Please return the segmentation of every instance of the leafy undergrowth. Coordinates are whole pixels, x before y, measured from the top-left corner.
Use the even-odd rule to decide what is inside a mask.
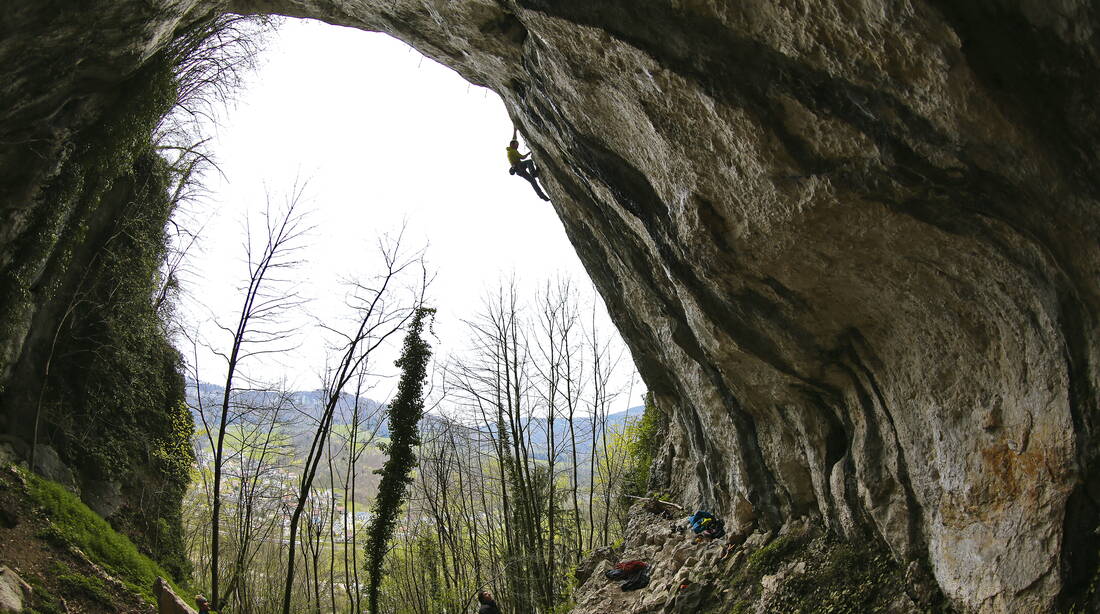
[[[41,614],[72,612],[104,613],[115,612],[135,613],[155,611],[152,589],[156,577],[170,577],[157,564],[139,552],[133,544],[61,486],[24,470],[11,467],[0,467],[0,508],[4,509],[4,522],[0,524],[0,564],[8,565],[34,589],[26,611]]]

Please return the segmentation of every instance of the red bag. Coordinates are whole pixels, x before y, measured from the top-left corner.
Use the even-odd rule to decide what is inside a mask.
[[[627,573],[635,573],[645,569],[648,565],[644,562],[640,560],[632,560],[616,564],[614,568]]]

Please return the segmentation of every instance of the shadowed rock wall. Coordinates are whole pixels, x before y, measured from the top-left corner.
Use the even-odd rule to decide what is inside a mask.
[[[340,0],[243,1],[202,7],[284,14],[390,33],[500,95],[541,163],[553,205],[622,332],[648,385],[673,416],[673,431],[655,471],[659,485],[747,524],[775,527],[801,515],[817,518],[844,535],[881,537],[898,558],[927,566],[948,598],[963,609],[984,612],[1052,611],[1059,596],[1086,584],[1096,565],[1095,505],[1098,268],[1100,53],[1097,8],[1083,0],[890,1],[594,2],[583,0]],[[125,45],[131,67],[193,6],[160,1],[144,26],[128,17],[120,31],[93,32],[107,47]],[[37,111],[0,117],[0,142],[16,130],[43,131],[56,117]],[[6,190],[5,211],[34,206],[35,177]],[[86,101],[60,117],[95,118],[95,105]],[[76,81],[44,86],[58,105]],[[23,100],[29,92],[4,86],[0,101]],[[86,87],[106,97],[112,78]],[[5,61],[3,72],[39,78]]]

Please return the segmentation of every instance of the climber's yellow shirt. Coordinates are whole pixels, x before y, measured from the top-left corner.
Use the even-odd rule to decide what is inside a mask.
[[[506,148],[508,161],[511,166],[516,166],[522,161],[522,157],[516,148],[509,147]]]

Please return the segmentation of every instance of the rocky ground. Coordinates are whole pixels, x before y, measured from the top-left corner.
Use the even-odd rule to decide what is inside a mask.
[[[688,511],[655,508],[641,502],[631,509],[627,540],[619,548],[600,550],[577,571],[580,585],[576,592],[574,614],[603,614],[614,612],[633,614],[699,614],[707,612],[773,614],[820,612],[862,614],[877,612],[899,614],[948,611],[933,587],[914,573],[899,568],[883,550],[875,545],[844,544],[805,520],[790,522],[777,532],[754,530],[711,540],[694,536],[683,521]],[[603,576],[616,562],[638,559],[651,564],[651,579],[647,588],[626,592]]]

